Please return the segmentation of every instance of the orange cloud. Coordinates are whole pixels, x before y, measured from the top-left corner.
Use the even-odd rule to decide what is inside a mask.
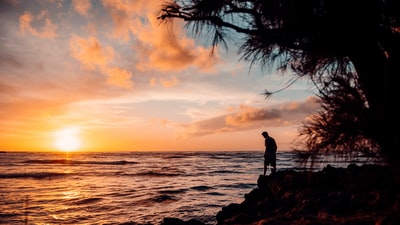
[[[224,132],[232,131],[232,127],[231,126],[227,126],[224,120],[224,116],[219,116],[217,117],[211,118],[187,124],[182,125],[182,128],[184,128],[184,132],[183,132],[177,136],[181,139],[186,139],[192,137],[196,137],[219,133]]]
[[[157,79],[155,78],[151,78],[149,81],[149,85],[153,87],[157,85]]]
[[[135,47],[139,55],[141,60],[139,68],[156,68],[163,71],[175,71],[185,69],[193,66],[205,71],[213,71],[213,67],[218,61],[216,52],[215,57],[211,57],[210,50],[196,44],[194,40],[185,36],[182,27],[174,24],[173,33],[166,26],[159,26],[159,21],[157,21],[153,14],[146,16],[150,24],[144,24],[139,20],[134,21],[136,29],[132,31],[140,41]]]
[[[175,36],[168,27],[160,25],[155,13],[160,9],[162,3],[158,0],[140,0],[134,1],[112,0],[103,0],[104,7],[107,9],[115,25],[114,31],[112,36],[126,41],[130,41],[130,34],[134,35],[136,39],[134,46],[134,50],[138,55],[137,70],[157,69],[163,71],[175,71],[188,68],[194,66],[204,71],[212,71],[214,66],[217,61],[217,58],[210,57],[210,50],[195,44],[194,40],[186,36],[182,28],[182,23],[173,23]]]
[[[108,74],[107,82],[108,84],[126,88],[130,88],[132,87],[132,83],[130,80],[132,76],[131,72],[121,69],[117,67],[114,67],[107,70],[107,76]]]
[[[179,82],[178,78],[174,77],[173,77],[169,79],[165,78],[151,78],[149,81],[149,85],[153,87],[157,86],[160,83],[163,87],[168,88],[175,86],[179,84]]]
[[[280,118],[281,114],[280,110],[276,109],[272,109],[270,110],[262,108],[263,109],[246,106],[241,105],[240,108],[241,111],[235,115],[231,115],[226,117],[225,120],[226,124],[236,126],[246,124],[250,122],[256,121],[267,120],[271,120]]]
[[[175,86],[179,83],[179,80],[175,77],[173,77],[169,79],[165,78],[158,78],[160,79],[154,78],[150,79],[149,84],[154,87],[155,86],[159,83],[163,86],[163,87],[168,88]]]
[[[249,106],[241,105],[238,112],[235,114],[230,113],[226,115],[219,116],[182,125],[183,131],[180,135],[181,138],[186,138],[206,135],[218,133],[222,133],[240,131],[262,128],[266,126],[271,127],[276,127],[298,124],[302,121],[315,110],[319,108],[316,97],[309,97],[305,102],[292,102],[278,105],[273,108],[265,109],[267,108],[258,108]]]
[[[91,4],[90,0],[73,0],[72,4],[74,9],[80,14],[86,16],[92,5]]]
[[[116,0],[103,0],[103,4],[104,6],[109,12],[115,25],[114,30],[112,37],[124,40],[125,41],[129,41],[130,39],[130,18],[133,14],[134,16],[135,8],[143,8],[141,7],[135,7],[135,3],[136,4],[141,1],[131,1],[131,2]]]
[[[109,46],[103,47],[98,40],[94,37],[89,37],[89,39],[85,39],[75,36],[70,39],[70,47],[72,52],[71,55],[88,69],[93,70],[98,67],[106,66],[114,57],[114,52],[113,48]]]
[[[115,56],[114,49],[110,46],[102,46],[98,39],[92,36],[87,39],[85,39],[75,36],[70,39],[70,45],[71,53],[72,57],[79,61],[86,69],[91,70],[97,70],[105,75],[106,75],[108,84],[125,88],[132,88],[132,80],[131,82],[132,72],[114,66],[112,67],[110,66]]]
[[[25,11],[19,18],[19,23],[21,32],[23,33],[28,32],[34,36],[42,38],[47,38],[51,39],[56,37],[57,35],[56,31],[57,27],[50,19],[47,11],[43,10],[39,15],[35,16],[34,16],[29,12]],[[32,26],[32,22],[43,23],[44,23],[43,27],[39,30]]]
[[[305,116],[313,112],[319,108],[316,97],[308,97],[305,101],[301,102],[291,102],[283,104],[271,109],[261,108],[257,108],[241,105],[238,113],[234,115],[230,115],[226,116],[225,120],[226,124],[236,126],[240,126],[247,125],[254,122],[263,121],[275,121],[279,123],[289,124],[300,120],[304,120]]]
[[[170,87],[174,86],[178,84],[178,79],[175,77],[171,78],[173,79],[165,79],[161,78],[161,83],[162,83],[164,87]]]
[[[297,112],[310,113],[310,109],[315,110],[315,109],[319,109],[320,106],[316,97],[312,96],[313,97],[309,97],[303,102],[291,102],[286,104],[282,106],[282,110],[285,112]]]

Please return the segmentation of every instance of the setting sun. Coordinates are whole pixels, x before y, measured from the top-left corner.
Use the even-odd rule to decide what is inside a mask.
[[[59,150],[68,152],[78,150],[81,146],[81,141],[79,137],[79,130],[76,128],[65,128],[55,132],[54,138],[54,146]]]

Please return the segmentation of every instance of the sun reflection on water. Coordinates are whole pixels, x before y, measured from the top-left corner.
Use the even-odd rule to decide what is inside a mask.
[[[64,191],[62,192],[63,196],[62,199],[76,199],[80,197],[81,195],[79,191],[75,190],[66,190],[68,191]]]

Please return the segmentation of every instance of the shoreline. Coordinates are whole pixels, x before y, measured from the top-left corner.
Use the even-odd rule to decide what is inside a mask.
[[[375,165],[370,164],[359,166],[351,164],[345,168],[335,168],[328,165],[322,171],[314,172],[298,172],[291,170],[279,171],[274,174],[259,177],[256,188],[244,195],[244,201],[239,204],[230,204],[222,208],[216,215],[217,225],[262,225],[266,224],[283,225],[310,225],[314,224],[323,225],[341,224],[346,225],[362,224],[369,225],[391,225],[400,224],[400,175],[389,166]],[[175,218],[165,218],[160,225],[209,225],[194,219],[186,221]]]

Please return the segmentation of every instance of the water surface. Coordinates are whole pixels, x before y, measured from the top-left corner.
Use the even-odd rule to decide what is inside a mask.
[[[85,153],[0,153],[0,224],[119,224],[130,222],[159,224],[164,217],[176,217],[184,220],[197,219],[208,224],[216,224],[215,215],[225,206],[243,201],[246,194],[256,187],[257,179],[263,171],[263,151],[246,151],[242,152],[161,152]],[[293,152],[277,152],[277,171],[290,169],[303,170],[302,165],[296,164]],[[314,169],[317,170],[328,164],[338,167],[346,166],[350,163],[359,163],[365,159],[355,159],[333,163],[331,158],[319,159]]]

